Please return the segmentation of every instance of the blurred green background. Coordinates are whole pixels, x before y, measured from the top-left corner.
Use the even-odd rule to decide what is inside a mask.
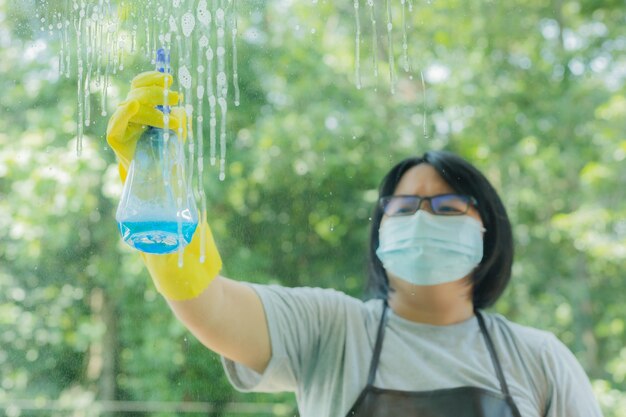
[[[606,417],[626,417],[626,276],[626,9],[622,0],[412,1],[413,11],[407,14],[410,72],[403,71],[401,1],[391,1],[396,72],[395,95],[390,92],[385,6],[377,0],[378,42],[374,45],[365,1],[361,1],[361,62],[363,89],[355,88],[355,21],[353,1],[238,1],[240,106],[230,108],[227,177],[222,183],[211,166],[205,178],[210,221],[225,264],[223,275],[250,282],[333,287],[361,298],[366,278],[367,235],[378,183],[389,168],[401,158],[434,149],[451,149],[478,165],[500,191],[514,226],[516,258],[512,283],[494,310],[514,321],[554,332],[576,355],[588,373]],[[113,216],[121,191],[113,156],[104,139],[107,119],[99,117],[85,131],[83,155],[76,156],[76,79],[57,76],[58,44],[40,32],[33,1],[0,1],[0,335],[0,413],[11,416],[295,415],[293,395],[241,395],[228,386],[217,355],[206,350],[177,322],[153,287],[137,255],[121,242]],[[113,77],[108,99],[109,115],[126,94],[130,78],[152,66],[142,57],[130,57],[125,70]],[[379,77],[373,75],[373,53],[378,57]],[[99,109],[100,97],[94,92],[92,106]],[[187,412],[176,403],[187,402]]]

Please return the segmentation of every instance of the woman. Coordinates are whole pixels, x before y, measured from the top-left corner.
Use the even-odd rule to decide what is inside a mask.
[[[564,345],[551,334],[512,323],[499,315],[481,312],[497,300],[509,281],[513,255],[511,229],[505,209],[494,189],[477,169],[452,153],[428,152],[423,157],[406,159],[391,169],[381,184],[379,205],[375,209],[370,246],[370,284],[377,297],[364,302],[333,290],[314,288],[289,288],[241,283],[219,276],[221,260],[207,225],[202,225],[185,251],[183,268],[178,268],[178,255],[142,255],[151,276],[178,318],[206,347],[222,355],[225,369],[232,384],[241,391],[295,391],[301,416],[434,416],[591,417],[602,416],[584,371]],[[120,105],[108,124],[107,139],[118,156],[123,180],[143,125],[163,126],[162,116],[154,107],[163,104],[164,75],[151,71],[134,78],[128,99]],[[185,126],[184,111],[173,111],[169,127]],[[207,262],[199,262],[199,252],[203,236],[207,245]],[[172,76],[165,76],[169,87]]]

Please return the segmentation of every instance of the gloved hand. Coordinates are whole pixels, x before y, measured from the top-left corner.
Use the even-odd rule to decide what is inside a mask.
[[[131,82],[131,88],[125,100],[118,107],[110,119],[107,128],[107,141],[116,154],[119,162],[120,178],[124,182],[135,151],[137,141],[149,125],[164,128],[163,113],[155,107],[159,105],[164,105],[164,91],[166,82],[168,88],[173,84],[173,78],[170,74],[166,74],[155,71],[149,71],[137,75]],[[170,112],[169,129],[177,132],[182,123],[183,130],[182,140],[186,140],[186,113],[182,107],[171,107]],[[176,106],[179,102],[179,94],[169,89],[168,96],[168,106]]]
[[[179,253],[160,255],[140,253],[158,291],[170,300],[182,300],[194,298],[202,292],[218,274],[222,265],[222,261],[205,218],[201,220],[190,243],[184,250],[183,267],[178,267]],[[165,83],[169,89],[174,79],[171,75],[153,71],[138,74],[131,82],[131,88],[125,101],[120,104],[110,119],[107,128],[107,141],[118,157],[120,177],[124,182],[136,148],[137,141],[148,126],[164,128],[163,115],[155,106],[165,105],[164,96]],[[178,140],[186,140],[186,113],[182,107],[172,107],[170,111],[169,128],[177,133],[180,125],[184,131]],[[179,93],[169,90],[167,106],[176,106],[179,102]],[[200,263],[201,246],[204,242],[206,259]]]

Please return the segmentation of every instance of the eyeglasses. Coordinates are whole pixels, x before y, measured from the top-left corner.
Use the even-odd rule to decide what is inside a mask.
[[[457,194],[444,194],[428,197],[422,197],[414,195],[402,195],[388,196],[380,198],[379,202],[385,214],[390,217],[399,216],[407,216],[416,213],[420,208],[423,201],[428,201],[433,214],[439,215],[452,216],[462,215],[467,213],[471,205],[477,206],[477,202],[475,198],[467,195]]]

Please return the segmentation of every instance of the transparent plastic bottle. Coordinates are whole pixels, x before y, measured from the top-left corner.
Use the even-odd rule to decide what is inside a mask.
[[[154,254],[165,254],[174,252],[189,244],[198,224],[198,212],[191,187],[187,186],[184,171],[178,164],[185,168],[184,148],[179,144],[177,133],[170,129],[168,138],[164,129],[149,126],[138,141],[134,157],[130,166],[116,214],[119,229],[124,241],[134,248],[143,252]],[[161,48],[157,53],[157,71],[169,72],[169,53]],[[168,106],[157,106],[162,112],[169,112]]]

